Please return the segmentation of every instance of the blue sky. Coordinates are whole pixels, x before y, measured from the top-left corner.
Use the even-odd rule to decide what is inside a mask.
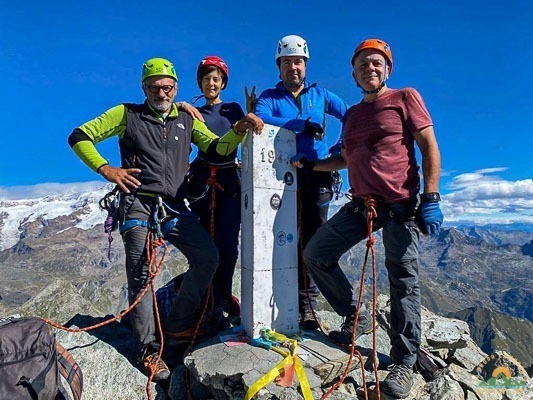
[[[259,91],[275,85],[279,76],[273,59],[277,40],[287,34],[299,34],[307,40],[311,56],[307,78],[329,89],[353,105],[362,98],[351,77],[349,61],[356,45],[367,37],[379,37],[391,43],[395,64],[389,87],[414,87],[422,94],[433,117],[442,155],[443,174],[441,187],[449,220],[475,219],[524,220],[533,222],[533,170],[531,161],[533,98],[527,94],[533,82],[531,71],[533,28],[533,6],[527,1],[414,1],[410,2],[284,1],[275,0],[258,2],[169,1],[159,4],[137,1],[45,2],[31,1],[3,4],[0,28],[0,66],[3,94],[0,100],[2,150],[0,160],[0,198],[15,198],[35,184],[84,182],[100,179],[74,156],[67,144],[67,135],[77,126],[120,102],[143,102],[139,81],[142,62],[153,56],[171,58],[179,75],[179,100],[189,100],[199,93],[195,79],[197,63],[205,55],[216,54],[224,58],[230,66],[230,83],[223,96],[224,100],[243,102],[243,87],[256,85]],[[111,140],[99,146],[99,151],[114,164],[118,164],[117,142]],[[340,130],[339,123],[330,119],[327,132],[334,138]]]

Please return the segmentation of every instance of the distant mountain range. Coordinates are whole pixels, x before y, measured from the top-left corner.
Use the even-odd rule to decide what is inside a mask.
[[[475,340],[488,353],[490,349],[507,350],[528,367],[533,363],[529,348],[532,342],[533,296],[533,225],[469,226],[446,227],[435,237],[422,237],[420,252],[420,269],[423,304],[431,310],[442,315],[451,315],[469,322]],[[118,232],[114,232],[115,239],[112,243],[111,259],[107,258],[108,239],[103,230],[104,212],[98,209],[98,201],[112,186],[107,185],[89,193],[49,196],[37,199],[0,201],[0,270],[4,273],[0,282],[0,315],[11,312],[40,293],[47,285],[59,279],[69,281],[91,306],[102,313],[116,313],[126,305],[126,290],[123,249]],[[361,243],[342,257],[341,263],[350,278],[358,281],[366,247]],[[173,250],[168,258],[166,269],[160,279],[161,284],[170,279],[173,274],[185,268],[186,262],[178,252]],[[383,262],[383,246],[378,232],[376,245],[379,291],[388,292],[388,282]],[[69,299],[58,299],[65,302]]]

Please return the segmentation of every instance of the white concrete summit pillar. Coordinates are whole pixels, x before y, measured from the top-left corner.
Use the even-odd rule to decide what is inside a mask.
[[[243,162],[241,185],[242,190],[241,203],[242,207],[241,244],[241,288],[242,322],[248,336],[257,337],[261,328],[265,327],[284,334],[290,334],[298,331],[298,276],[297,271],[298,259],[297,252],[298,240],[297,217],[297,181],[295,168],[291,166],[289,160],[296,152],[296,138],[292,131],[266,124],[261,135],[248,135],[242,145],[242,158]]]

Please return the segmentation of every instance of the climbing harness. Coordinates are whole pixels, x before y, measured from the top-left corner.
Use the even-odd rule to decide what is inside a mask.
[[[260,378],[253,384],[249,387],[245,395],[244,400],[251,400],[257,393],[261,389],[267,386],[270,382],[275,381],[278,385],[288,387],[294,383],[294,373],[297,376],[304,400],[311,400],[313,399],[309,383],[302,364],[297,354],[297,340],[268,329],[262,327],[259,338],[251,339],[250,344],[259,347],[274,351],[283,357],[282,361]]]
[[[214,163],[208,162],[199,156],[197,158],[201,164],[200,163],[200,167],[209,167],[209,176],[206,181],[204,189],[199,196],[191,196],[190,194],[186,197],[190,205],[204,198],[208,193],[210,189],[214,186],[219,190],[224,191],[223,187],[217,180],[216,176],[217,172],[221,169],[238,168],[239,166],[233,160],[228,162],[222,163]],[[190,171],[189,179],[191,179],[193,175]]]

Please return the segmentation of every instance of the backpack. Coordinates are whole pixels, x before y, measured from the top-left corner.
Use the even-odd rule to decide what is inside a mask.
[[[426,382],[430,382],[436,379],[443,374],[446,370],[447,365],[445,361],[438,357],[432,354],[428,349],[420,348],[417,353],[417,359],[414,366],[414,371],[420,373]]]
[[[60,374],[66,379],[71,389],[74,400],[80,400],[83,387],[83,378],[82,371],[69,352],[58,343],[52,330],[42,319],[33,317],[23,318],[9,317],[11,318],[0,319],[0,399],[27,400],[64,400],[69,399],[61,384]]]

